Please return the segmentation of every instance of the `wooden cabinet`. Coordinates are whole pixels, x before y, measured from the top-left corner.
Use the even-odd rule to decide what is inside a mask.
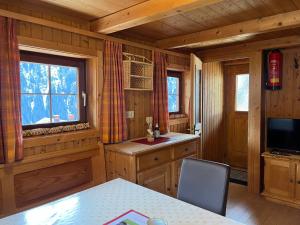
[[[162,193],[171,194],[171,166],[169,163],[164,165],[156,167],[140,173],[138,173],[137,179],[137,183],[148,188]]]
[[[295,189],[295,197],[296,201],[300,203],[300,162],[299,160],[296,164],[296,174],[295,178],[296,176]]]
[[[263,153],[265,163],[264,170],[264,190],[263,195],[269,199],[281,202],[296,207],[300,207],[300,156],[275,156],[269,153]]]
[[[199,138],[195,136],[194,138],[187,141],[183,141],[178,143],[170,143],[166,146],[155,148],[151,147],[135,154],[129,154],[128,146],[132,144],[132,149],[139,149],[140,146],[127,142],[123,144],[119,144],[116,146],[120,149],[118,151],[115,146],[111,146],[105,149],[107,173],[107,177],[109,180],[117,178],[122,178],[139,184],[146,187],[165,194],[176,196],[182,160],[187,157],[200,155],[198,148],[200,147]]]

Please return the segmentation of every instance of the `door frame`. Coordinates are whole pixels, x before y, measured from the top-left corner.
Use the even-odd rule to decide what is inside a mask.
[[[261,170],[263,169],[261,155],[263,151],[264,147],[264,138],[265,138],[263,125],[265,121],[264,108],[264,93],[263,84],[262,61],[262,50],[249,50],[247,51],[239,52],[231,51],[225,53],[227,54],[218,54],[217,51],[215,55],[209,56],[204,54],[204,57],[201,57],[201,51],[197,54],[200,59],[204,62],[202,63],[211,62],[220,62],[232,60],[242,59],[249,58],[249,72],[250,76],[249,99],[248,126],[248,191],[254,193],[260,193],[262,188],[262,174]]]

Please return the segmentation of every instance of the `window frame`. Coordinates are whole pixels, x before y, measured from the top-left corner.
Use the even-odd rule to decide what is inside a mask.
[[[183,87],[182,82],[182,72],[179,71],[167,70],[167,77],[174,77],[179,79],[179,111],[173,112],[169,112],[169,115],[175,115],[182,114],[182,104],[183,90],[182,85]],[[169,97],[169,92],[168,95]]]
[[[249,101],[250,99],[248,99],[248,110],[244,111],[242,110],[237,110],[237,101],[238,95],[237,97],[238,83],[238,77],[240,76],[247,75],[249,77],[249,81],[248,86],[249,86],[248,91],[248,98],[249,98],[250,84],[250,74],[248,73],[240,73],[235,75],[235,98],[234,111],[235,113],[244,114],[248,114],[249,112]]]
[[[50,123],[38,124],[26,125],[22,125],[23,130],[29,129],[42,128],[48,128],[60,126],[71,125],[87,122],[87,106],[83,106],[83,100],[81,96],[82,92],[86,93],[86,59],[68,57],[39,53],[27,51],[20,51],[20,62],[22,61],[52,65],[75,67],[79,68],[78,69],[78,73],[79,91],[78,95],[79,99],[79,121],[64,122]],[[50,98],[52,93],[49,93]],[[52,111],[52,108],[49,109]]]

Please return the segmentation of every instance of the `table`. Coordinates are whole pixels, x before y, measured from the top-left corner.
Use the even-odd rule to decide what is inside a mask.
[[[0,225],[68,225],[100,225],[111,220],[129,210],[133,209],[143,214],[153,218],[162,218],[170,225],[186,225],[190,224],[213,225],[238,225],[239,223],[203,209],[189,204],[171,197],[151,190],[122,179],[116,179],[111,181],[86,190],[43,205],[2,219],[0,221]]]

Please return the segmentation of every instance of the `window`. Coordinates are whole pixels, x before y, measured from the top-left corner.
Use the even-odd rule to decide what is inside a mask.
[[[236,76],[236,111],[244,112],[248,112],[249,104],[249,74],[240,74]]]
[[[72,124],[85,121],[85,101],[80,97],[85,95],[85,61],[80,59],[25,52],[21,52],[20,72],[21,86],[21,99],[22,125],[25,127],[39,126],[37,127],[47,127],[65,124]]]
[[[180,72],[172,71],[168,71],[168,76],[167,80],[168,88],[168,107],[169,113],[181,113],[181,74]]]

